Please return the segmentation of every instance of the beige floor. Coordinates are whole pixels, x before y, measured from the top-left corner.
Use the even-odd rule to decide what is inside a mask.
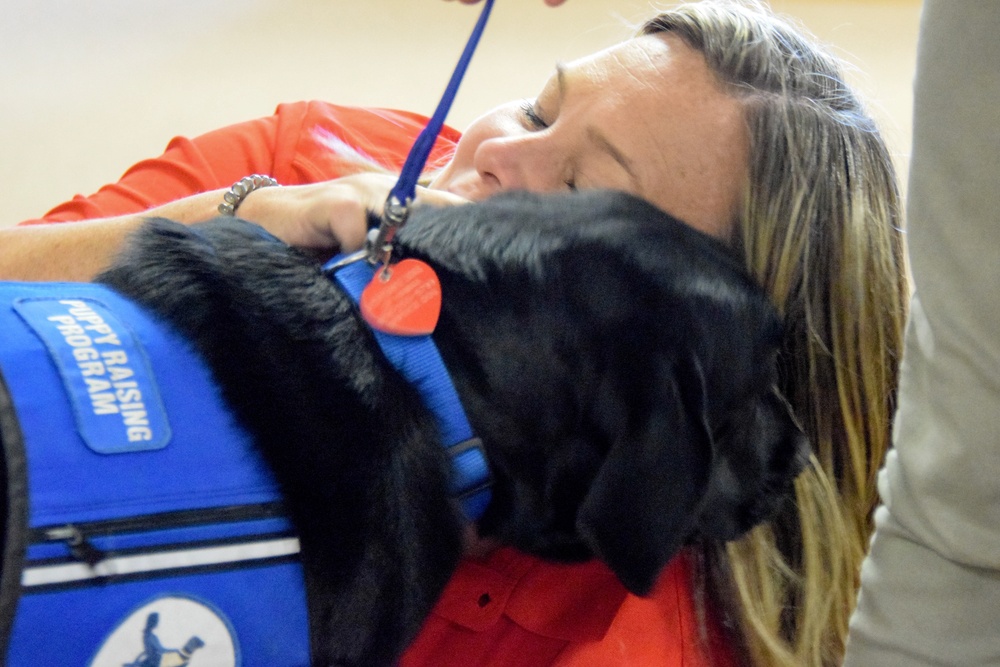
[[[87,193],[114,179],[136,160],[159,153],[173,134],[193,135],[230,122],[267,114],[280,102],[318,97],[342,103],[396,106],[428,113],[434,108],[479,9],[442,0],[39,0],[0,0],[0,183],[2,187],[0,226],[35,216],[76,193]],[[649,0],[570,0],[560,9],[545,8],[541,0],[497,0],[493,18],[449,121],[460,128],[495,103],[533,95],[557,60],[571,59],[627,37],[631,25],[652,12]],[[909,150],[911,86],[919,9],[919,0],[773,0],[772,7],[795,17],[854,66],[853,80],[872,100],[903,170]]]

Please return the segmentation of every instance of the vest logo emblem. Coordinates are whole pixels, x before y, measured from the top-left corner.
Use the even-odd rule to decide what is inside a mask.
[[[213,608],[206,603],[189,597],[171,595],[157,598],[139,607],[120,623],[104,642],[91,662],[89,667],[238,667],[240,663],[238,646],[232,627],[219,610]]]
[[[44,344],[61,376],[67,397],[72,405],[79,434],[88,447],[101,454],[114,454],[157,450],[166,447],[171,438],[171,431],[156,379],[140,339],[105,303],[89,298],[63,299],[44,297],[28,297],[15,300],[13,308]]]

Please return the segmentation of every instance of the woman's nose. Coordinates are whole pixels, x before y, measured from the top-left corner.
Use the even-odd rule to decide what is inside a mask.
[[[515,190],[543,191],[553,189],[547,182],[556,180],[552,178],[554,159],[550,149],[546,149],[544,137],[539,132],[496,137],[486,140],[478,148],[475,154],[475,167],[487,189],[493,194],[500,191]]]

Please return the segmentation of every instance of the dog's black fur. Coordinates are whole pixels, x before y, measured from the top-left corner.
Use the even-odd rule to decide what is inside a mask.
[[[731,540],[770,515],[803,465],[807,445],[773,386],[781,326],[772,307],[724,246],[635,198],[613,192],[542,197],[514,193],[469,206],[416,210],[398,236],[400,254],[431,263],[442,282],[443,307],[435,338],[475,431],[483,439],[494,480],[493,499],[479,525],[480,534],[540,555],[561,559],[601,558],[633,593],[647,594],[661,569],[686,541],[698,536]],[[448,492],[449,466],[433,422],[415,391],[387,362],[353,304],[310,258],[248,223],[229,218],[187,228],[162,219],[150,221],[100,280],[150,308],[191,340],[212,370],[235,416],[249,430],[280,483],[301,540],[312,618],[313,653],[316,664],[390,664],[418,629],[454,569],[462,550],[462,518]]]

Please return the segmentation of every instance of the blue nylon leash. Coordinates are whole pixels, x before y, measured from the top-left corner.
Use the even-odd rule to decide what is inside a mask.
[[[389,334],[373,328],[372,332],[386,357],[416,389],[436,420],[453,468],[452,496],[458,498],[467,517],[474,521],[481,517],[491,498],[491,476],[481,441],[475,437],[459,398],[438,351],[430,335],[404,336]],[[406,222],[420,176],[446,118],[490,14],[494,0],[487,0],[435,112],[414,142],[395,185],[388,197],[379,229],[371,231],[365,249],[350,255],[335,257],[322,266],[322,271],[336,280],[357,305],[363,291],[383,265],[388,267],[394,234]]]
[[[387,198],[381,223],[377,234],[368,247],[368,258],[370,262],[381,261],[387,264],[392,240],[396,232],[405,222],[409,213],[409,208],[415,197],[417,184],[436,140],[441,130],[475,50],[484,31],[495,0],[487,0],[435,112],[415,141],[407,157],[397,182]]]

